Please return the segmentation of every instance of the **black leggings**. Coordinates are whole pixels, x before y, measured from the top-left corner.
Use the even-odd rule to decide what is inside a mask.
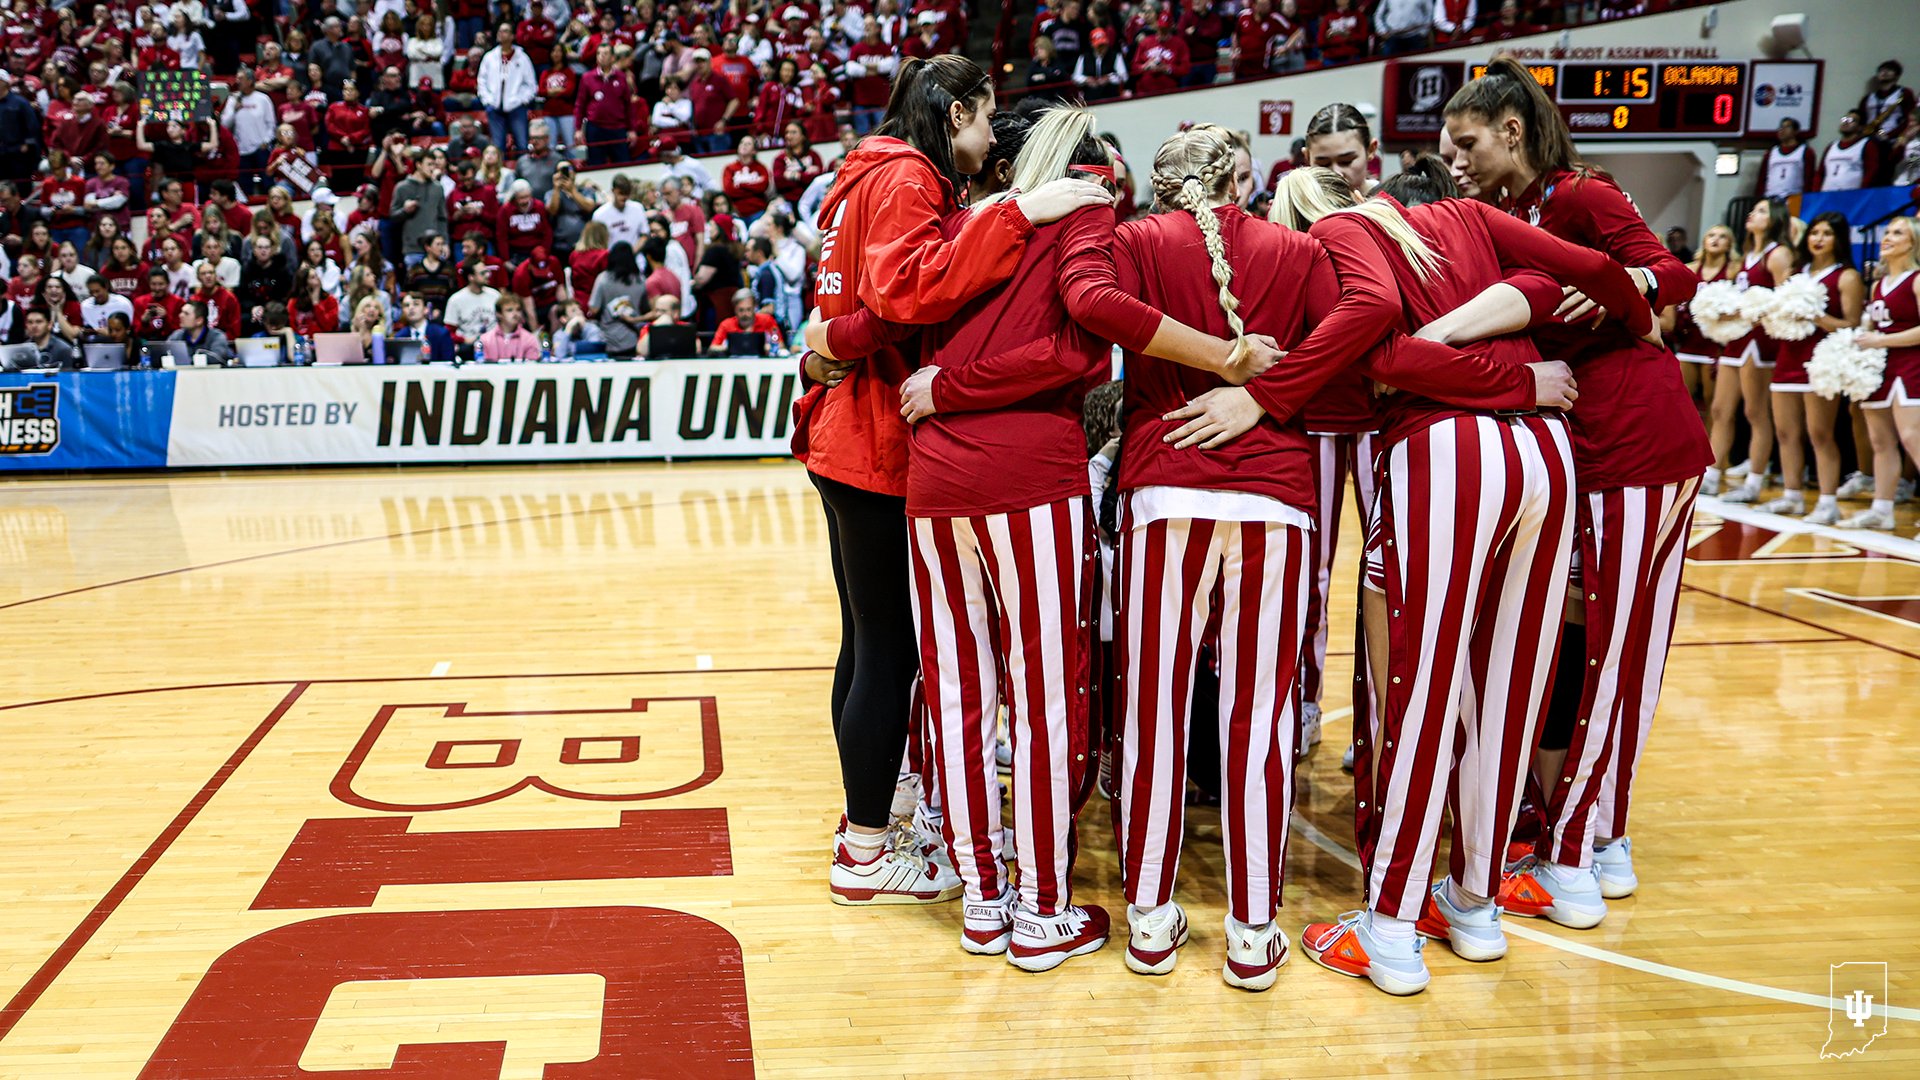
[[[1569,750],[1582,701],[1587,668],[1586,629],[1584,624],[1564,623],[1552,689],[1538,739],[1539,748],[1545,750]]]
[[[908,735],[912,685],[919,668],[918,642],[911,611],[908,536],[904,499],[866,491],[809,472],[825,506],[834,577],[840,600],[841,640],[832,690],[831,711],[840,758],[848,822],[864,828],[881,828],[889,823],[894,790]]]

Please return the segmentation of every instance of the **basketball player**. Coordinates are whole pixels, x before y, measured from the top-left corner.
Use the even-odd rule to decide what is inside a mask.
[[[1764,512],[1801,516],[1810,524],[1833,525],[1840,519],[1837,498],[1842,463],[1834,429],[1841,403],[1811,392],[1805,365],[1820,341],[1832,330],[1860,325],[1866,290],[1862,275],[1854,268],[1850,226],[1843,214],[1828,212],[1816,216],[1801,241],[1797,262],[1803,267],[1797,276],[1822,286],[1826,303],[1811,335],[1803,339],[1780,341],[1772,384],[1772,405],[1785,490],[1781,496],[1759,507]],[[1808,514],[1802,491],[1805,463],[1805,443],[1812,441],[1820,495],[1814,511]]]
[[[1887,222],[1881,239],[1882,278],[1874,284],[1858,344],[1866,348],[1885,348],[1888,352],[1883,380],[1878,391],[1861,404],[1867,423],[1875,461],[1875,493],[1871,508],[1842,521],[1842,526],[1890,530],[1894,527],[1893,508],[1903,444],[1908,454],[1920,461],[1920,274],[1916,273],[1915,237],[1920,226],[1913,217],[1898,217]]]
[[[1369,910],[1307,927],[1301,941],[1317,962],[1396,994],[1418,993],[1429,980],[1414,922],[1470,960],[1497,960],[1507,949],[1494,897],[1549,672],[1571,542],[1571,448],[1565,422],[1557,416],[1465,409],[1404,391],[1384,399],[1381,502],[1368,557],[1368,624],[1386,639],[1372,645],[1381,711],[1377,739],[1356,726],[1356,804]],[[1647,333],[1653,317],[1615,263],[1517,224],[1487,205],[1456,198],[1405,210],[1388,198],[1360,201],[1329,172],[1307,168],[1288,175],[1276,196],[1275,215],[1311,228],[1340,268],[1343,287],[1374,292],[1418,324],[1436,321],[1515,269],[1533,269],[1573,283]],[[1503,337],[1475,346],[1526,382],[1538,355],[1525,337]],[[1428,881],[1444,797],[1453,813],[1452,864],[1443,881]],[[1274,370],[1317,354],[1311,339]],[[1429,175],[1444,180],[1444,166],[1434,160]]]
[[[1707,495],[1718,494],[1734,435],[1734,419],[1730,406],[1722,406],[1736,394],[1742,400],[1751,432],[1747,474],[1741,486],[1720,496],[1730,503],[1754,502],[1762,490],[1771,455],[1774,436],[1769,388],[1779,345],[1757,325],[1750,333],[1727,345],[1721,352],[1720,365],[1736,369],[1732,387],[1717,386],[1711,436],[1716,462],[1705,474],[1701,491]],[[1737,288],[1768,287],[1784,282],[1794,269],[1794,252],[1791,237],[1792,218],[1781,200],[1768,198],[1757,203],[1745,219],[1746,237],[1740,266],[1733,277]]]
[[[1541,327],[1534,335],[1543,355],[1568,361],[1581,381],[1582,401],[1572,414],[1579,572],[1562,632],[1555,682],[1534,763],[1551,831],[1543,836],[1539,876],[1523,866],[1502,885],[1501,904],[1514,914],[1546,917],[1573,927],[1595,926],[1605,915],[1604,896],[1628,896],[1635,886],[1626,827],[1634,773],[1659,696],[1699,477],[1713,457],[1672,353],[1612,321],[1595,328]],[[1483,190],[1506,190],[1506,208],[1560,239],[1607,254],[1624,265],[1656,309],[1688,300],[1698,279],[1666,250],[1612,179],[1580,163],[1561,115],[1523,66],[1504,56],[1449,101],[1445,119],[1462,167]]]
[[[812,386],[799,405],[793,448],[823,497],[842,609],[842,638],[831,703],[847,801],[830,871],[830,897],[842,904],[937,903],[957,896],[963,887],[953,872],[927,859],[922,843],[889,843],[894,788],[908,738],[909,699],[918,664],[911,612],[905,508],[907,433],[897,393],[913,363],[898,346],[883,349],[856,365],[837,365],[811,354],[803,363]],[[986,73],[960,56],[903,63],[882,126],[849,156],[820,212],[828,223],[816,293],[822,312],[831,317],[865,308],[892,322],[923,325],[942,321],[1011,273],[1035,226],[1109,199],[1105,189],[1085,180],[1064,180],[973,215],[950,240],[939,232],[940,218],[954,210],[966,176],[979,170],[991,141],[992,92]]]

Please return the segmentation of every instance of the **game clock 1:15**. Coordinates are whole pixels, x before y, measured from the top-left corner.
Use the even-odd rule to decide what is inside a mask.
[[[1614,102],[1650,102],[1656,97],[1656,74],[1652,64],[1567,63],[1562,65],[1559,81],[1559,101],[1571,104]]]

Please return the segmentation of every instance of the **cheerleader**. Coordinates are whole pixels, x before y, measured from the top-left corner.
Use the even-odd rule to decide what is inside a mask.
[[[1662,328],[1676,356],[1682,363],[1681,374],[1690,395],[1702,411],[1703,430],[1710,426],[1716,376],[1722,346],[1705,337],[1693,319],[1689,301],[1668,307],[1662,314]],[[1731,279],[1734,232],[1726,225],[1714,225],[1704,234],[1697,256],[1688,266],[1701,284]]]
[[[1605,898],[1629,895],[1635,886],[1626,829],[1633,777],[1659,695],[1699,478],[1712,457],[1673,354],[1613,322],[1594,328],[1543,328],[1534,335],[1543,353],[1570,363],[1581,382],[1582,401],[1572,415],[1579,573],[1563,629],[1553,692],[1533,768],[1547,799],[1540,874],[1520,865],[1502,886],[1500,900],[1505,910],[1585,928],[1605,918]],[[1524,67],[1504,56],[1448,101],[1445,120],[1462,168],[1484,190],[1509,192],[1505,207],[1556,237],[1608,254],[1624,265],[1656,308],[1690,299],[1698,280],[1654,237],[1623,191],[1606,176],[1579,163],[1563,118]]]
[[[1700,489],[1703,495],[1719,495],[1735,435],[1735,409],[1743,407],[1751,432],[1746,475],[1741,487],[1723,494],[1725,501],[1739,503],[1754,502],[1764,485],[1774,438],[1769,386],[1776,360],[1777,344],[1757,326],[1750,333],[1724,347],[1719,362],[1722,368],[1733,368],[1733,378],[1717,379],[1712,405],[1710,439],[1715,461],[1706,471]],[[1768,287],[1785,281],[1794,269],[1794,254],[1791,238],[1791,217],[1782,200],[1770,198],[1759,201],[1745,219],[1746,234],[1740,268],[1733,275],[1738,288]]]
[[[1564,592],[1550,584],[1564,578],[1571,549],[1572,444],[1564,419],[1532,411],[1536,354],[1525,337],[1502,337],[1473,347],[1521,382],[1522,398],[1469,409],[1403,391],[1385,398],[1378,510],[1366,564],[1370,626],[1381,637],[1367,651],[1378,658],[1379,733],[1373,737],[1356,721],[1356,808],[1368,909],[1306,927],[1301,941],[1316,962],[1399,995],[1419,993],[1430,981],[1418,935],[1444,938],[1466,959],[1494,960],[1507,950],[1494,897],[1549,674]],[[1360,202],[1329,171],[1303,168],[1284,177],[1274,205],[1280,219],[1309,224],[1341,270],[1342,288],[1372,291],[1421,324],[1439,320],[1511,271],[1531,268],[1570,281],[1645,334],[1653,320],[1624,271],[1609,260],[1528,228],[1482,203],[1453,199],[1405,210],[1388,197]],[[1442,881],[1429,882],[1444,800],[1452,810],[1451,865]],[[1352,348],[1352,342],[1320,342],[1318,332],[1274,371]]]
[[[1809,391],[1806,363],[1820,340],[1833,330],[1860,325],[1865,298],[1865,281],[1853,265],[1850,225],[1844,215],[1829,211],[1815,217],[1801,241],[1798,261],[1803,268],[1795,278],[1812,282],[1824,290],[1824,306],[1809,337],[1780,341],[1772,384],[1772,408],[1785,490],[1782,495],[1758,508],[1768,513],[1802,515],[1809,524],[1835,525],[1839,518],[1837,493],[1841,478],[1841,456],[1834,433],[1840,402]],[[1807,513],[1802,490],[1805,462],[1805,441],[1812,441],[1820,495],[1813,513]]]
[[[836,904],[929,903],[954,898],[963,887],[951,870],[927,858],[924,837],[905,844],[888,842],[897,772],[907,745],[910,694],[919,665],[911,611],[905,500],[908,433],[899,411],[898,389],[913,365],[909,353],[894,345],[854,363],[836,363],[811,354],[802,362],[810,387],[797,406],[794,454],[806,464],[826,510],[843,626],[831,701],[846,798],[845,819],[835,838],[829,891]],[[987,75],[964,57],[945,56],[902,64],[882,126],[848,157],[820,211],[826,229],[815,292],[824,315],[831,317],[866,309],[892,322],[923,325],[941,322],[1012,274],[1035,226],[1108,200],[1106,190],[1086,180],[1062,180],[972,214],[951,239],[940,234],[940,219],[955,209],[967,175],[978,171],[991,143],[992,92]]]
[[[1857,345],[1888,350],[1881,388],[1861,404],[1874,454],[1875,495],[1871,507],[1840,522],[1843,527],[1891,530],[1894,526],[1893,506],[1901,469],[1900,454],[1903,445],[1909,455],[1920,461],[1920,274],[1916,274],[1915,239],[1920,226],[1913,217],[1896,217],[1885,225],[1881,240],[1882,277],[1874,284]]]

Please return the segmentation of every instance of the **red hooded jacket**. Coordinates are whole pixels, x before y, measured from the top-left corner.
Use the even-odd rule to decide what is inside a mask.
[[[903,140],[869,135],[847,158],[822,206],[818,220],[826,224],[815,287],[816,304],[828,320],[865,309],[890,322],[925,325],[949,320],[974,297],[1011,277],[1034,228],[1012,199],[971,213],[951,239],[941,235],[941,217],[956,207],[955,192],[924,155]],[[916,365],[917,343],[884,347],[864,359],[832,390],[813,385],[797,405],[793,453],[816,474],[869,492],[905,496],[908,447],[907,423],[899,416],[899,386]]]

